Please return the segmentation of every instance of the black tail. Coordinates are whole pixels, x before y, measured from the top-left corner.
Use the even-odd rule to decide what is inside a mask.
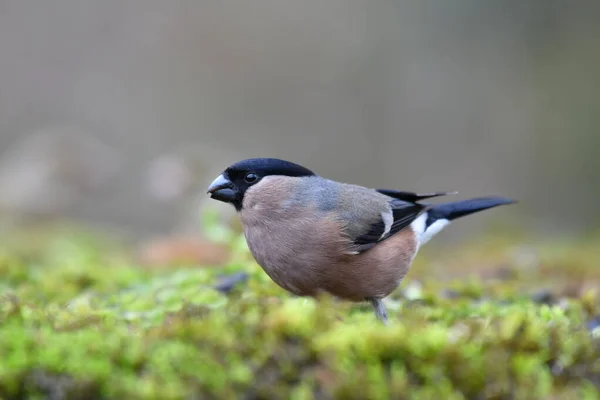
[[[446,220],[450,221],[473,213],[499,206],[516,203],[516,201],[511,199],[500,197],[485,197],[481,198],[476,198],[437,205],[428,210],[426,228],[438,220]]]

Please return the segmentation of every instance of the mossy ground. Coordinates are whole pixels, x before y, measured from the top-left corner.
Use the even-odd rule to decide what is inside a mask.
[[[224,268],[192,265],[148,270],[136,264],[126,250],[81,232],[57,230],[45,236],[12,235],[0,244],[0,399],[32,398],[199,399],[209,398],[284,399],[596,399],[600,398],[600,306],[600,250],[598,236],[572,242],[536,242],[528,238],[505,235],[480,236],[475,242],[447,249],[424,248],[403,284],[387,302],[391,323],[386,328],[377,321],[369,307],[325,298],[317,300],[292,297],[276,286],[253,261],[241,236],[209,226],[206,231],[231,244],[232,258]],[[247,273],[248,277],[226,292],[214,289],[226,274]]]

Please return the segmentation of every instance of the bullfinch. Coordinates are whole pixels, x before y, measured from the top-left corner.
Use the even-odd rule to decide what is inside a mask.
[[[387,312],[382,300],[397,288],[407,273],[419,249],[454,219],[497,206],[514,203],[514,200],[501,197],[484,197],[433,205],[421,202],[425,199],[457,193],[449,192],[417,193],[384,189],[374,189],[327,179],[298,164],[276,158],[253,158],[240,161],[228,167],[209,185],[208,192],[212,199],[231,204],[238,213],[246,240],[251,254],[269,277],[282,288],[298,296],[316,296],[323,291],[339,298],[356,302],[370,302],[378,319],[387,324]]]

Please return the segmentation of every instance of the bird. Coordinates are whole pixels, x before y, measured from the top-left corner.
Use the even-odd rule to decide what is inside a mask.
[[[383,300],[399,286],[408,272],[419,249],[455,219],[498,206],[516,203],[513,199],[497,196],[480,197],[438,204],[424,203],[426,199],[457,194],[457,192],[441,192],[420,193],[387,189],[376,189],[326,178],[299,164],[277,158],[249,158],[231,164],[207,187],[210,198],[233,206],[240,220],[244,236],[250,252],[265,273],[281,288],[299,297],[316,297],[324,293],[346,301],[370,303],[377,319],[387,325],[389,320]]]

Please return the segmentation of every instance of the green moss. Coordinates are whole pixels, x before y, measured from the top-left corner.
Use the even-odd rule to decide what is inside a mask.
[[[600,256],[590,240],[567,244],[528,242],[536,255],[534,261],[519,258],[509,240],[490,238],[447,252],[447,258],[439,259],[426,250],[400,288],[388,301],[391,323],[387,328],[378,323],[368,306],[337,301],[328,297],[317,299],[294,298],[277,287],[253,261],[240,234],[218,228],[210,237],[231,243],[232,261],[221,269],[191,267],[148,271],[135,264],[124,249],[77,231],[62,230],[44,237],[34,249],[23,234],[0,247],[0,398],[129,398],[152,399],[208,398],[374,399],[567,398],[600,399],[600,338],[586,326],[600,315],[598,285]],[[221,273],[248,272],[249,279],[227,295],[213,289]],[[540,289],[550,290],[550,301],[536,302],[530,294]],[[566,286],[586,282],[586,289],[569,296],[563,290]]]

